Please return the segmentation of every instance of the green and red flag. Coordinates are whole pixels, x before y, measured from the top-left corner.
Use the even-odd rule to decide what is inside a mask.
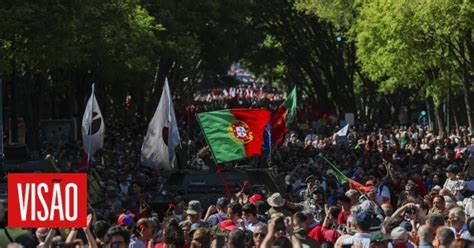
[[[208,143],[214,159],[216,163],[221,163],[236,160],[247,157],[258,156],[261,154],[261,148],[264,140],[263,135],[264,129],[270,118],[270,114],[267,110],[261,109],[230,109],[208,112],[198,113],[197,118],[206,139]]]
[[[288,127],[289,127],[296,117],[297,103],[296,88],[295,86],[287,98],[283,103],[283,104],[279,106],[274,117],[272,121],[272,143],[279,145],[283,144],[285,135],[288,131]]]
[[[354,180],[349,178],[341,172],[338,168],[328,161],[327,161],[329,166],[330,166],[334,173],[334,175],[339,183],[342,185],[348,183],[349,187],[349,188],[357,190],[357,191],[365,193],[369,191],[370,189],[370,187],[365,186],[358,182]]]

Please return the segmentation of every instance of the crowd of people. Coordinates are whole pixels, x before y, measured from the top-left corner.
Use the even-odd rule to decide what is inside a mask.
[[[139,122],[123,124],[111,120],[107,122],[107,132],[104,148],[97,153],[89,170],[98,177],[105,200],[89,203],[87,227],[67,229],[14,229],[6,227],[6,204],[0,204],[0,247],[11,247],[129,247],[342,247],[471,247],[474,240],[474,175],[470,165],[474,155],[474,139],[466,126],[457,128],[444,138],[419,125],[403,126],[371,127],[367,125],[352,125],[345,139],[335,139],[333,134],[340,128],[333,123],[327,123],[316,130],[301,120],[290,128],[283,146],[273,149],[267,164],[277,182],[284,182],[281,192],[247,194],[244,189],[229,199],[225,193],[212,206],[202,206],[201,199],[187,199],[185,195],[169,192],[174,198],[165,212],[159,212],[149,206],[151,198],[162,192],[168,173],[140,166],[140,150],[146,125]],[[84,169],[82,144],[78,142],[73,144],[45,145],[42,154],[63,171],[80,171]],[[190,133],[183,129],[183,150],[189,149],[196,154],[205,144],[197,129]],[[342,182],[340,173],[362,187]],[[337,167],[337,171],[328,166],[329,162]],[[10,235],[2,235],[4,229]]]

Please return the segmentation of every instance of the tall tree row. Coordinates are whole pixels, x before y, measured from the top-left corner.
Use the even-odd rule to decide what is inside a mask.
[[[254,37],[250,31],[245,36],[243,30],[249,30],[248,13],[252,5],[247,1],[171,1],[167,0],[151,1],[123,0],[113,1],[86,0],[62,2],[38,1],[6,2],[0,6],[0,76],[4,83],[5,121],[12,131],[11,141],[16,141],[17,118],[23,118],[26,124],[28,145],[35,151],[39,146],[39,120],[44,119],[73,118],[80,120],[92,83],[96,83],[96,91],[103,114],[108,118],[116,119],[121,117],[126,96],[130,94],[138,115],[143,117],[143,123],[154,112],[165,76],[170,79],[171,86],[178,98],[186,98],[186,94],[196,89],[200,82],[215,80],[224,74],[232,63],[239,60],[242,53]]]
[[[397,92],[405,92],[402,96],[406,104],[414,104],[423,101],[429,113],[431,121],[436,124],[434,128],[442,134],[446,128],[448,123],[453,126],[452,119],[457,120],[457,116],[472,129],[473,125],[472,114],[472,79],[474,74],[473,61],[474,52],[472,31],[474,16],[474,3],[470,1],[392,1],[382,0],[366,1],[358,0],[318,1],[298,0],[295,4],[300,11],[320,17],[330,22],[339,30],[344,31],[350,42],[355,44],[357,63],[360,67],[364,76],[376,83],[377,88],[383,95],[388,96]],[[455,102],[463,104],[452,104]]]

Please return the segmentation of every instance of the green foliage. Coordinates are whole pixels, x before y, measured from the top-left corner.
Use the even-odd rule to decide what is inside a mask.
[[[336,28],[346,30],[350,29],[353,25],[358,16],[359,7],[362,5],[363,0],[295,0],[295,6],[298,10],[303,11],[307,13],[315,15],[321,18],[329,21],[334,24]]]

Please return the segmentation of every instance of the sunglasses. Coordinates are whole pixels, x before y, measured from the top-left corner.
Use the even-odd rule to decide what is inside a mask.
[[[256,237],[261,236],[259,237],[264,237],[268,234],[266,233],[261,232],[259,233],[254,233],[253,236]]]

